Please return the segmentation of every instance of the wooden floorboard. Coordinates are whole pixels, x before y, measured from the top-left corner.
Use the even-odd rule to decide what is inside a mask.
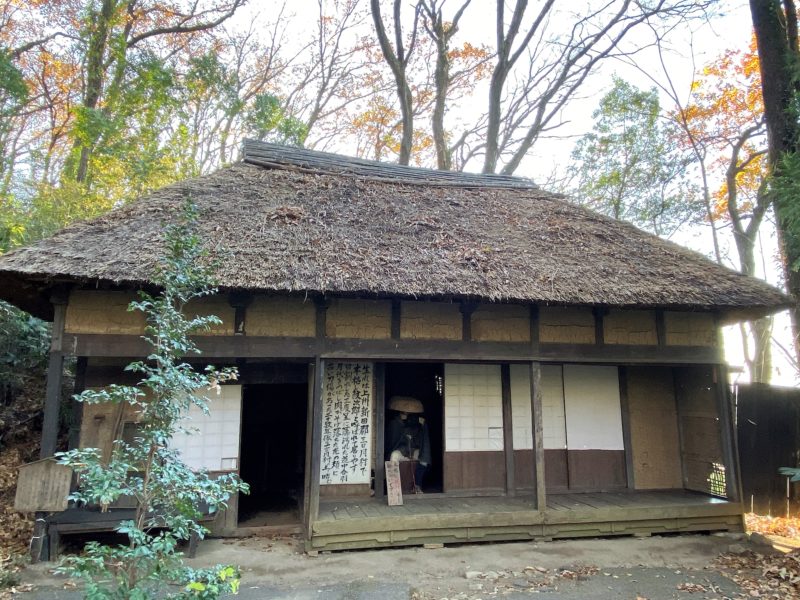
[[[331,499],[322,501],[309,549],[343,549],[431,543],[460,543],[466,541],[480,541],[661,533],[673,531],[722,530],[741,531],[741,504],[728,502],[697,493],[680,490],[665,491],[573,493],[548,495],[546,511],[533,510],[533,496],[499,497],[416,497],[401,506],[388,506],[385,499]]]

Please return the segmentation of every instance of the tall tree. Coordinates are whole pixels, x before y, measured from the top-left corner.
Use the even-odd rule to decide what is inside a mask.
[[[490,84],[485,139],[483,171],[489,173],[499,170],[507,174],[513,174],[542,134],[563,124],[562,111],[600,64],[609,57],[637,51],[624,48],[623,43],[631,33],[642,25],[659,25],[663,31],[670,31],[678,21],[705,14],[714,1],[662,0],[647,3],[630,0],[607,0],[599,6],[587,3],[584,12],[576,11],[570,4],[568,12],[560,4],[545,0],[532,12],[528,12],[528,0],[515,0],[510,19],[506,18],[506,0],[496,0],[496,61]],[[515,71],[518,76],[509,79]]]
[[[704,147],[704,156],[712,156],[713,160],[703,159],[704,171],[716,177],[720,185],[713,195],[715,206],[714,218],[731,225],[740,271],[749,276],[758,276],[756,261],[758,236],[770,205],[763,104],[761,100],[758,57],[754,49],[743,52],[727,52],[706,66],[692,87],[692,96],[684,111],[676,115],[684,127],[687,142]],[[749,323],[750,336],[754,342],[751,353],[744,325],[742,331],[745,357],[752,381],[769,383],[772,369],[772,318],[764,318]]]
[[[410,39],[406,40],[403,35],[402,22],[402,0],[393,0],[393,19],[394,43],[389,39],[381,12],[380,0],[370,0],[371,11],[376,32],[382,53],[393,74],[402,118],[402,133],[399,156],[399,164],[408,165],[410,161],[413,143],[414,128],[413,101],[412,93],[408,78],[408,66],[416,46],[421,5],[417,4],[414,8]]]
[[[184,47],[190,40],[185,38],[214,29],[232,16],[246,0],[229,0],[209,4],[200,2],[185,3],[180,0],[162,0],[147,2],[140,0],[91,0],[87,5],[83,23],[85,34],[80,37],[85,68],[82,101],[78,112],[77,129],[74,139],[74,155],[68,165],[69,173],[79,184],[87,181],[91,153],[102,139],[129,82],[131,54],[140,49],[145,53],[154,50],[153,45],[163,40],[175,47]]]
[[[700,207],[693,199],[696,195],[687,175],[687,167],[691,159],[686,151],[675,145],[676,130],[662,113],[656,89],[642,90],[614,76],[614,86],[601,100],[599,106],[593,114],[595,121],[593,132],[580,139],[573,152],[572,174],[577,178],[577,197],[597,210],[617,219],[629,221],[662,236],[670,237],[679,227],[699,216]]]
[[[772,174],[773,203],[784,256],[785,275],[788,289],[796,301],[791,313],[796,355],[800,364],[800,305],[796,304],[800,296],[800,193],[800,175],[797,170],[800,165],[800,112],[798,108],[798,87],[800,83],[797,9],[793,0],[750,0],[750,8],[758,50],[765,119],[767,128],[769,148],[769,164]]]
[[[436,51],[436,62],[434,78],[435,97],[432,118],[432,129],[437,161],[437,168],[441,170],[450,170],[452,166],[452,152],[448,142],[445,126],[445,115],[447,98],[453,81],[451,53],[451,42],[453,37],[457,32],[460,21],[471,0],[464,0],[457,10],[451,21],[445,21],[443,14],[443,6],[446,0],[422,0],[420,4],[423,12],[425,29],[435,45]]]

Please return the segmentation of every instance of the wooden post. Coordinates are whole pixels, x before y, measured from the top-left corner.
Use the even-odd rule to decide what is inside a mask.
[[[315,378],[316,364],[311,362],[308,366],[308,384],[307,403],[306,436],[304,470],[303,518],[303,522],[307,533],[310,520],[312,481],[312,465],[313,443],[314,413],[314,395],[316,379]]]
[[[720,425],[721,441],[726,478],[726,494],[729,500],[736,502],[741,501],[741,483],[739,473],[739,467],[734,429],[734,420],[729,397],[725,365],[714,365],[713,371],[717,409]]]
[[[513,443],[513,423],[512,408],[511,387],[510,366],[507,362],[501,365],[502,414],[503,416],[503,432],[505,467],[506,472],[505,483],[506,496],[514,496],[516,492],[515,477],[515,467]]]
[[[538,355],[540,342],[539,337],[539,309],[538,305],[532,304],[529,308],[529,316],[530,338],[531,351],[534,356]]]
[[[234,335],[242,336],[246,335],[246,311],[248,306],[252,300],[252,296],[247,293],[238,293],[234,292],[228,296],[229,304],[235,309],[234,320]]]
[[[59,430],[59,420],[64,356],[63,341],[68,294],[68,290],[59,290],[50,295],[54,310],[46,385],[40,454],[40,459],[52,457],[56,453]],[[33,532],[30,547],[30,556],[33,563],[49,559],[49,547],[47,543],[47,513],[41,512],[36,512]]]
[[[329,304],[328,300],[323,297],[319,297],[315,299],[315,323],[316,351],[316,355],[321,354],[325,348],[327,323],[327,309]]]
[[[536,493],[536,507],[539,512],[546,510],[545,468],[543,440],[542,404],[541,381],[541,364],[537,361],[531,361],[530,366],[531,406],[534,456],[534,477]]]
[[[462,302],[460,306],[460,311],[462,315],[462,341],[467,342],[472,341],[471,317],[477,306],[475,303],[467,302]]]
[[[313,524],[317,520],[319,513],[320,488],[321,454],[322,428],[322,397],[325,366],[325,361],[318,356],[315,358],[314,377],[312,437],[310,471],[310,491],[309,510],[306,533],[307,542],[310,542],[313,534]]]
[[[400,299],[393,299],[391,307],[391,339],[398,340],[401,338],[401,309],[402,307]]]
[[[666,346],[666,335],[665,314],[663,309],[656,309],[656,324],[657,344],[661,347]]]
[[[51,300],[54,306],[54,314],[46,386],[40,458],[47,458],[53,456],[57,447],[59,424],[59,414],[63,373],[63,362],[64,358],[63,343],[65,320],[67,304],[67,295],[63,293],[53,294]]]
[[[601,346],[605,344],[604,337],[604,314],[606,313],[606,309],[599,307],[595,307],[592,312],[593,312],[595,329],[595,344]]]
[[[374,481],[374,493],[376,498],[382,498],[384,494],[385,470],[385,431],[386,401],[385,397],[386,381],[386,367],[385,363],[375,363],[374,369],[375,393],[375,408],[376,412],[375,421],[376,432],[375,430],[374,468],[375,472]]]
[[[627,486],[630,490],[635,488],[633,460],[633,451],[631,439],[629,403],[627,379],[627,368],[623,366],[618,367],[619,377],[620,405],[626,473]]]
[[[68,448],[73,449],[78,448],[80,443],[80,433],[82,420],[83,404],[73,399],[70,403],[70,424]],[[75,378],[73,393],[77,395],[83,392],[86,386],[86,373],[88,362],[87,357],[76,357]]]
[[[674,397],[678,427],[679,456],[681,465],[682,479],[683,487],[688,489],[688,476],[686,462],[685,458],[686,454],[685,449],[685,443],[683,427],[683,401],[679,384],[678,374],[675,367],[671,367],[673,383]]]

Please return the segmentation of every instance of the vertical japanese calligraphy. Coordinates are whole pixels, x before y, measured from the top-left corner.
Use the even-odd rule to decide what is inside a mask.
[[[326,364],[322,398],[322,439],[320,477],[320,484],[370,484],[371,471],[371,443],[372,387],[372,363],[343,363]]]

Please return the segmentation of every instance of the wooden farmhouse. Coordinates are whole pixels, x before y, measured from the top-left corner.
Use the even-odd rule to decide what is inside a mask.
[[[216,314],[223,323],[196,338],[203,353],[197,364],[237,365],[240,379],[212,400],[210,416],[192,415],[198,434],[173,440],[191,466],[215,472],[237,471],[252,487],[210,525],[218,536],[294,527],[305,536],[307,550],[697,531],[741,531],[743,511],[730,397],[719,326],[766,315],[788,304],[788,298],[770,286],[720,266],[691,251],[576,205],[521,178],[436,172],[247,141],[243,161],[209,175],[168,186],[92,221],[74,224],[50,238],[0,257],[0,297],[54,323],[43,439],[43,457],[56,450],[62,360],[77,357],[77,390],[130,381],[122,367],[145,354],[142,314],[125,310],[138,288],[145,288],[162,252],[164,224],[177,217],[187,196],[199,207],[199,236],[218,264],[218,294],[194,305],[194,314]],[[109,449],[113,439],[135,433],[137,416],[132,409],[76,405],[69,444]],[[122,505],[104,514],[86,506],[48,514],[51,531],[67,532],[126,516]]]

